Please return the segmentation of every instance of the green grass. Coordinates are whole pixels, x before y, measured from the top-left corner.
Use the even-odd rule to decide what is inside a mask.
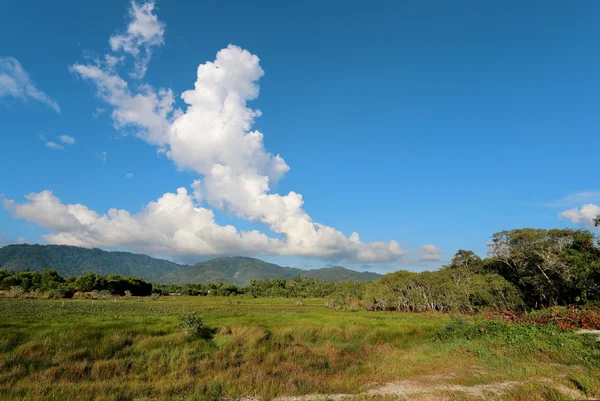
[[[548,378],[589,397],[600,397],[600,347],[593,339],[529,325],[506,325],[491,321],[478,321],[464,316],[465,322],[454,321],[448,315],[387,312],[337,312],[323,307],[323,300],[311,300],[297,306],[295,300],[204,297],[164,297],[154,301],[146,298],[113,301],[0,299],[0,400],[212,400],[250,396],[263,399],[286,395],[335,394],[358,394],[391,382],[411,380],[422,385],[486,386],[507,381],[518,381],[524,384],[496,395],[500,399],[541,399],[540,394],[566,399],[565,394],[549,384]],[[220,329],[212,340],[195,339],[178,330],[180,316],[194,313],[200,315],[205,324]],[[455,391],[440,391],[440,397],[451,399],[480,399],[475,396]],[[360,399],[399,399],[384,395],[374,397],[363,395]]]

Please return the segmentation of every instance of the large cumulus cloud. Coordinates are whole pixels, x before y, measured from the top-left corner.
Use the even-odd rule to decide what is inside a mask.
[[[198,174],[198,179],[191,183],[192,192],[180,187],[176,193],[167,193],[136,214],[114,209],[105,214],[100,214],[82,205],[65,205],[49,191],[31,194],[21,203],[6,199],[4,205],[15,217],[34,222],[53,231],[45,237],[51,243],[106,247],[125,246],[156,253],[206,255],[241,253],[295,255],[350,262],[396,261],[406,255],[397,241],[364,243],[356,231],[348,237],[337,229],[314,221],[304,209],[302,195],[293,191],[283,195],[273,192],[274,185],[291,169],[282,157],[265,150],[262,133],[252,128],[256,118],[261,117],[261,111],[252,109],[247,103],[259,95],[258,81],[264,74],[257,56],[237,46],[231,45],[217,52],[215,60],[199,64],[195,85],[181,95],[185,107],[183,111],[175,108],[175,99],[171,89],[156,89],[145,83],[129,83],[116,72],[116,55],[108,54],[102,63],[73,65],[70,70],[78,76],[93,83],[99,97],[111,107],[113,122],[117,128],[132,127],[141,139],[165,153],[178,168],[193,171]],[[161,44],[165,25],[155,17],[153,3],[132,4],[132,20],[126,34],[112,36],[110,43],[114,50],[134,57],[136,77],[146,70],[147,59],[142,57],[143,68],[138,67],[140,55],[151,53],[151,47]],[[226,210],[239,218],[264,223],[274,235],[270,237],[257,231],[239,232],[234,226],[218,226],[209,207]],[[136,18],[141,18],[145,28],[135,28]]]

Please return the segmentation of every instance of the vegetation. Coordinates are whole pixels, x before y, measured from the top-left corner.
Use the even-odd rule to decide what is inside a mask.
[[[600,304],[600,250],[592,233],[586,230],[556,229],[517,229],[493,234],[488,258],[482,259],[470,251],[459,250],[450,263],[438,271],[417,273],[405,271],[394,272],[366,285],[363,301],[370,309],[379,310],[427,311],[431,310],[451,312],[472,313],[487,310],[521,310],[560,305],[564,306],[573,305]],[[349,296],[349,306],[356,302]]]
[[[323,281],[338,282],[346,280],[365,282],[375,280],[382,276],[378,274],[367,272],[358,272],[339,267],[333,267],[320,269],[306,270],[281,266],[253,258],[245,257],[224,257],[202,262],[190,267],[185,267],[166,275],[158,280],[162,283],[183,284],[203,284],[217,282],[242,286],[249,285],[252,280],[260,280],[291,279],[298,276],[317,279]]]
[[[181,268],[181,265],[165,260],[153,258],[149,256],[124,252],[109,252],[98,249],[90,249],[73,246],[57,245],[23,245],[11,245],[0,248],[0,269],[16,271],[36,271],[41,272],[47,268],[55,269],[60,275],[78,276],[91,271],[102,274],[116,274],[126,276],[136,276],[148,280],[155,280],[174,270]]]
[[[194,314],[188,314],[179,317],[179,326],[182,331],[191,336],[196,337],[203,339],[208,340],[212,339],[218,330],[216,328],[212,328],[205,325],[202,320],[198,315]]]
[[[103,275],[91,272],[76,278],[72,276],[61,277],[54,269],[45,269],[43,273],[35,272],[12,272],[0,270],[0,290],[4,290],[9,297],[14,297],[24,295],[31,297],[60,298],[71,298],[76,291],[83,292],[105,292],[108,294],[125,295],[128,291],[129,295],[144,296],[152,294],[152,284],[136,277],[121,276],[113,274]]]
[[[91,272],[79,276],[61,275],[55,270],[10,272],[0,270],[0,289],[5,298],[0,299],[0,400],[215,400],[234,399],[259,400],[282,396],[306,396],[287,400],[323,399],[332,394],[370,400],[426,398],[458,400],[493,399],[504,400],[587,399],[600,397],[600,343],[592,336],[574,334],[576,328],[600,329],[600,272],[600,251],[592,233],[584,230],[548,230],[522,229],[494,234],[487,259],[482,259],[471,251],[459,250],[448,264],[433,272],[398,271],[366,283],[348,280],[334,282],[297,275],[290,278],[250,279],[251,266],[265,263],[251,258],[222,258],[188,271],[205,278],[235,276],[248,284],[220,283],[153,284],[140,278]],[[259,269],[261,275],[294,270],[272,265]],[[96,294],[93,300],[80,299],[52,300],[78,294]]]
[[[101,250],[59,245],[11,245],[0,248],[0,270],[25,271],[36,271],[41,272],[46,268],[55,269],[60,275],[80,276],[90,271],[101,274],[114,274],[140,277],[144,280],[166,284],[205,284],[217,282],[242,286],[248,286],[251,280],[272,279],[290,279],[298,276],[333,282],[348,280],[363,282],[374,280],[382,277],[378,274],[369,272],[358,272],[340,267],[306,270],[279,266],[256,259],[244,257],[219,258],[191,266],[177,264],[169,261],[126,252],[109,252]]]
[[[238,399],[245,396],[263,401],[278,396],[311,396],[364,393],[363,400],[415,399],[419,395],[429,399],[478,400],[482,399],[521,400],[596,398],[600,397],[600,344],[590,338],[552,327],[526,323],[510,324],[494,319],[479,319],[465,315],[458,319],[439,313],[369,312],[363,308],[354,313],[340,312],[323,307],[323,299],[308,299],[300,305],[294,299],[274,298],[238,298],[236,302],[224,297],[171,297],[110,300],[68,300],[0,299],[0,400],[92,401],[121,400],[203,400]],[[202,326],[217,329],[212,339],[204,339],[181,330],[182,314],[201,318]]]
[[[490,256],[486,264],[487,270],[496,272],[518,287],[525,296],[525,300],[530,307],[576,304],[600,300],[600,250],[594,242],[594,235],[586,230],[556,229],[547,230],[539,229],[518,229],[494,234],[490,247]]]

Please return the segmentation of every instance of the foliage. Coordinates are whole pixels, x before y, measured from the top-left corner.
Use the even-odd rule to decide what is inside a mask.
[[[541,325],[554,325],[558,327],[562,330],[572,330],[577,328],[588,329],[600,329],[600,309],[596,308],[591,308],[563,307],[557,306],[540,310],[536,310],[529,312],[515,312],[505,311],[501,313],[490,313],[483,315],[488,318],[494,318],[505,321],[516,323],[525,323]]]
[[[355,310],[360,306],[363,306],[361,300],[363,299],[365,290],[365,284],[348,281],[347,282],[343,282],[335,286],[334,290],[330,293],[326,299],[326,306],[338,310],[342,309]]]
[[[485,265],[487,271],[496,272],[519,288],[525,296],[525,300],[530,307],[537,307],[583,303],[600,299],[600,250],[594,242],[594,235],[586,230],[558,229],[545,230],[528,228],[500,232],[493,235],[490,247],[489,259]]]
[[[129,290],[133,295],[140,296],[151,295],[153,285],[137,277],[125,277],[112,274],[105,276],[97,273],[89,272],[76,278],[71,276],[61,277],[54,269],[44,269],[43,273],[35,272],[19,272],[0,270],[0,290],[8,290],[12,288],[19,288],[20,295],[39,296],[47,298],[71,298],[75,291],[90,292],[95,291],[100,293],[124,295]],[[18,290],[11,290],[11,295],[16,294]]]
[[[367,284],[363,300],[368,308],[382,310],[397,310],[422,312],[432,310],[446,312],[474,313],[479,310],[494,308],[499,309],[517,309],[521,307],[522,301],[521,295],[516,287],[496,273],[482,273],[482,261],[473,252],[460,250],[450,264],[439,271],[418,273],[405,271],[399,271],[385,275],[382,279]]]
[[[565,333],[559,326],[552,324],[519,323],[502,321],[498,319],[479,318],[472,321],[468,321],[461,318],[455,318],[436,334],[436,339],[444,341],[458,341],[463,340],[481,342],[483,346],[476,351],[477,353],[494,352],[485,344],[491,341],[499,341],[509,347],[513,347],[524,356],[543,352],[554,356],[559,360],[567,354],[572,354],[578,362],[591,367],[600,368],[600,345],[592,339]]]
[[[108,290],[111,294],[126,295],[129,290],[130,295],[139,296],[146,296],[152,294],[152,284],[138,277],[122,276],[112,274],[105,276],[97,273],[89,272],[75,279],[73,286],[76,290],[84,292]]]
[[[302,277],[298,276],[291,279],[259,280],[251,280],[246,292],[255,297],[278,297],[295,298],[316,297],[323,298],[333,292],[338,285],[331,282],[326,282],[308,277]]]
[[[191,336],[197,337],[203,339],[212,339],[218,330],[216,328],[212,328],[205,325],[202,320],[198,315],[194,314],[187,314],[179,317],[179,327],[182,331]]]
[[[322,298],[327,296],[332,293],[339,284],[330,283],[310,278],[297,276],[291,279],[273,279],[251,280],[249,285],[245,286],[240,286],[232,284],[225,284],[216,282],[203,284],[186,284],[182,285],[170,284],[159,284],[155,285],[153,291],[163,295],[173,294],[197,296],[237,296],[260,297],[275,297],[296,298],[317,297]]]

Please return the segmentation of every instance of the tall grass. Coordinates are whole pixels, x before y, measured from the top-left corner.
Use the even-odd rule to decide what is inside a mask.
[[[358,393],[376,385],[409,378],[438,377],[455,384],[470,385],[508,380],[528,380],[534,377],[560,377],[564,384],[592,396],[600,395],[595,377],[600,376],[598,346],[592,340],[557,331],[525,327],[511,333],[504,324],[487,321],[483,332],[478,330],[480,323],[468,317],[465,323],[453,323],[448,316],[434,313],[338,312],[325,308],[321,300],[309,300],[301,305],[290,299],[240,299],[240,303],[229,303],[227,298],[209,297],[163,297],[157,300],[145,298],[114,301],[70,300],[65,301],[10,299],[0,300],[0,400],[212,400],[253,396],[263,399],[284,395]],[[203,323],[218,330],[211,341],[191,336],[179,330],[180,316],[194,313],[202,317]]]

